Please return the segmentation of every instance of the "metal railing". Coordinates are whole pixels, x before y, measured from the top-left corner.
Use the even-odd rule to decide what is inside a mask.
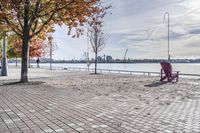
[[[52,66],[52,70],[62,70],[67,68],[62,67]],[[42,65],[38,68],[45,69],[49,69],[50,71],[50,66],[44,66]],[[37,66],[35,65],[31,65],[30,68],[37,68]]]
[[[98,72],[103,73],[103,72],[114,73],[128,74],[132,75],[133,74],[139,74],[151,76],[152,75],[156,76],[160,76],[160,72],[156,72],[144,71],[134,71],[122,70],[118,70],[102,69],[97,69]],[[88,71],[88,68],[83,68],[71,67],[67,67],[69,68],[65,68],[63,69],[72,70],[87,71]],[[199,77],[200,79],[200,74],[191,74],[183,73],[179,73],[180,76],[184,76]],[[89,69],[89,72],[94,71],[94,69]]]
[[[102,73],[111,73],[126,74],[132,75],[135,74],[141,75],[154,76],[160,76],[160,72],[156,72],[144,71],[135,71],[123,70],[119,70],[103,69],[97,69],[97,72]],[[53,66],[52,69],[57,70],[68,70],[83,71],[93,72],[95,70],[92,68],[88,69],[88,68],[70,67],[59,67]],[[183,73],[179,73],[180,76],[189,77],[197,77],[195,78],[199,77],[200,79],[200,74],[193,74]],[[40,66],[40,68],[45,69],[50,69],[50,67],[48,66]],[[31,67],[35,68],[37,67],[32,65]]]

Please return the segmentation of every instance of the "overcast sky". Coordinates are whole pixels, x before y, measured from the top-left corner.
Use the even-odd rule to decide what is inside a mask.
[[[200,0],[122,0],[110,0],[110,3],[112,3],[112,10],[111,8],[112,15],[107,15],[104,21],[104,32],[110,37],[106,42],[106,46],[103,51],[98,54],[103,55],[110,55],[116,58],[122,59],[127,48],[128,50],[127,57],[135,59],[154,58],[162,58],[167,59],[167,21],[164,21],[164,13],[169,11],[170,15],[170,52],[171,58],[200,58]],[[67,35],[67,27],[61,27],[56,26],[56,33],[55,31],[54,36],[58,49],[54,53],[54,59],[78,59],[83,58],[84,51],[87,51],[87,40],[86,36],[83,36],[78,39],[74,39],[68,36]],[[91,48],[90,49],[90,55],[92,58],[93,54]]]

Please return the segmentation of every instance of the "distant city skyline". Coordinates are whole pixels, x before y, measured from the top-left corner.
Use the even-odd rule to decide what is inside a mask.
[[[167,21],[163,20],[164,15],[165,11],[170,13],[170,52],[171,58],[177,58],[175,59],[184,58],[200,58],[200,7],[200,0],[155,0],[151,1],[147,0],[127,0],[123,1],[119,0],[111,0],[107,2],[112,4],[112,10],[111,8],[112,15],[107,15],[104,20],[104,33],[110,37],[106,42],[106,46],[103,50],[99,55],[110,55],[115,58],[123,59],[126,49],[128,49],[127,58],[140,59],[161,59],[159,58],[167,59]],[[74,58],[78,59],[83,58],[84,52],[88,51],[87,50],[87,39],[86,35],[82,36],[78,39],[67,36],[68,29],[64,26],[62,27],[56,26],[56,31],[54,34],[54,38],[59,48],[53,54],[54,59],[62,59],[69,60]],[[94,56],[90,46],[90,57]]]

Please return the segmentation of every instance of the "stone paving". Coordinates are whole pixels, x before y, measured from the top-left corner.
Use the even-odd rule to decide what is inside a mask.
[[[191,97],[188,95],[185,97],[171,99],[170,95],[162,93],[153,93],[152,89],[160,89],[158,88],[149,88],[149,90],[144,93],[131,92],[132,95],[125,96],[119,93],[117,94],[111,94],[108,96],[100,95],[82,99],[74,99],[73,96],[65,95],[61,95],[55,91],[49,91],[48,88],[55,89],[55,87],[42,83],[38,83],[41,88],[45,88],[46,91],[40,89],[40,87],[34,88],[35,84],[15,85],[6,85],[1,82],[0,91],[0,133],[51,133],[55,132],[60,133],[184,133],[182,132],[191,133],[200,133],[200,91],[191,89],[190,94],[196,94]],[[195,86],[195,87],[200,89],[199,85]],[[171,83],[169,86],[173,86]],[[176,87],[179,84],[175,84]],[[64,94],[64,91],[60,92]]]

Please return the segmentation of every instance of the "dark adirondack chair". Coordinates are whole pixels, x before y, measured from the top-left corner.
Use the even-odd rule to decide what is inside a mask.
[[[174,72],[172,71],[172,67],[170,63],[166,62],[162,62],[160,63],[162,68],[161,71],[161,76],[160,81],[164,81],[166,78],[168,82],[170,82],[174,80],[175,78],[177,83],[178,81],[179,75],[179,71]]]

